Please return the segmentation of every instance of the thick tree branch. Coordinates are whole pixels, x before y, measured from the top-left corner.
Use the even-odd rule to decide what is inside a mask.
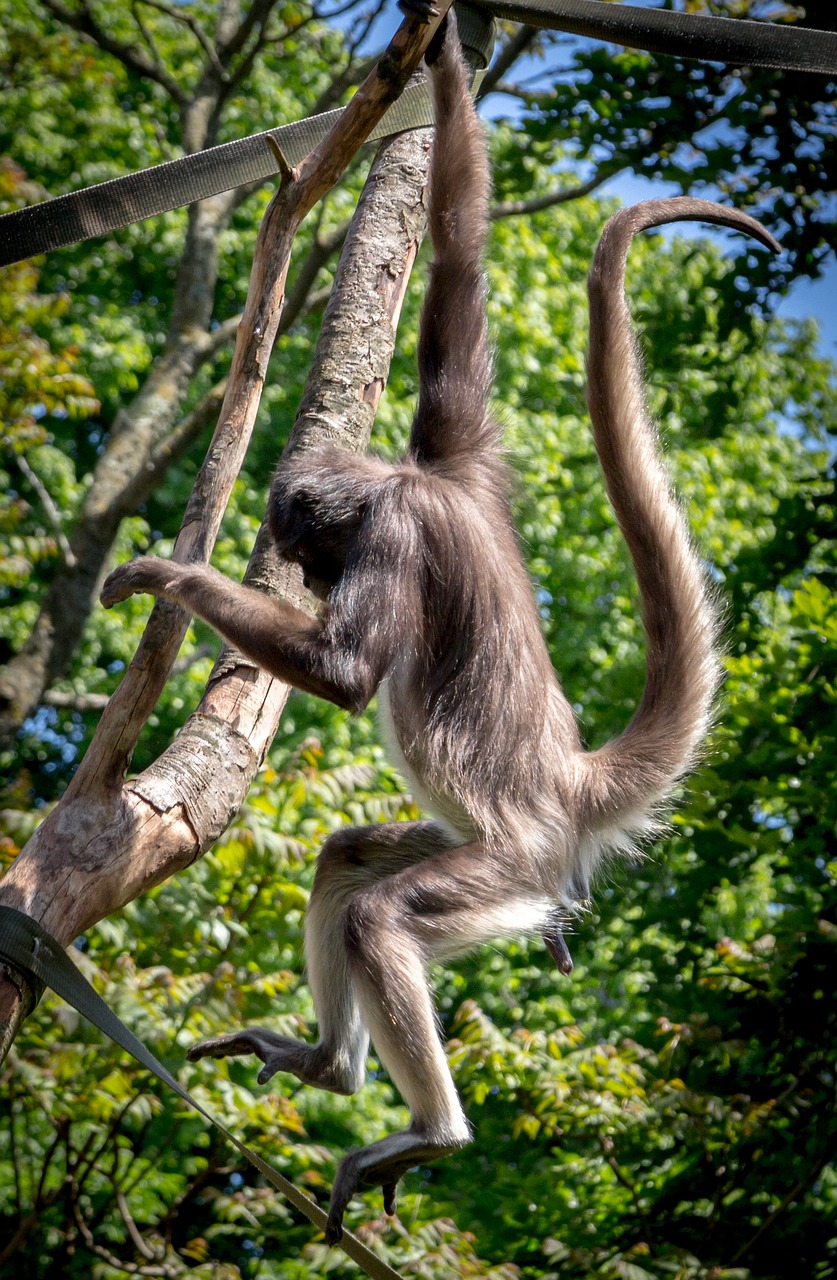
[[[218,58],[222,65],[229,68],[231,61],[247,44],[254,32],[264,27],[277,3],[277,0],[254,0],[241,20],[230,34],[219,40],[217,51]]]
[[[130,783],[122,781],[129,755],[173,663],[187,620],[179,610],[157,605],[133,663],[101,719],[95,739],[66,792],[0,882],[0,901],[29,913],[66,945],[74,936],[198,857],[223,831],[239,807],[273,737],[288,689],[227,653],[218,664],[198,710],[160,759]],[[313,152],[274,198],[262,225],[225,407],[176,541],[176,559],[205,558],[211,547],[226,500],[246,448],[277,327],[291,240],[304,215],[330,186],[418,61],[436,26],[404,21],[376,73],[367,81],[324,143]],[[320,357],[327,372],[308,386],[296,438],[321,429],[334,436],[344,432],[354,448],[363,447],[384,384],[397,316],[423,226],[422,192],[430,144],[425,129],[384,143],[356,215],[355,228],[370,237],[377,254],[360,275],[348,244],[339,288],[324,322]],[[0,981],[0,1029],[9,1044],[22,1015],[21,993],[13,982]],[[329,363],[338,337],[343,350],[355,345],[361,348],[349,377]],[[271,563],[269,575],[294,589],[289,573],[280,574]],[[401,183],[401,201],[393,198],[393,173]],[[365,280],[375,305],[363,298]],[[259,546],[256,573],[264,572]],[[356,343],[357,328],[364,329],[364,341]]]

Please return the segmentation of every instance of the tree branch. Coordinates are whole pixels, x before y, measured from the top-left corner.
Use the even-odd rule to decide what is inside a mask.
[[[555,98],[555,91],[547,90],[542,92],[530,90],[523,86],[502,79],[492,86],[494,92],[515,98],[529,105],[536,104],[543,107]]]
[[[350,57],[344,69],[336,75],[329,85],[322,92],[316,100],[311,109],[311,114],[318,114],[335,108],[339,106],[347,90],[354,87],[364,79],[369,73],[376,60],[374,55],[356,62]]]
[[[163,0],[137,0],[137,2],[152,8],[168,16],[174,21],[185,24],[192,32],[206,55],[208,61],[214,68],[220,80],[224,79],[226,74],[213,43],[201,24],[195,16],[184,9],[164,3]]]
[[[36,494],[53,529],[62,557],[64,565],[68,570],[74,568],[76,563],[74,554],[63,530],[60,514],[50,494],[24,455],[20,454],[15,456],[19,468]]]
[[[61,22],[87,36],[100,48],[114,57],[135,75],[147,78],[161,85],[173,100],[182,108],[188,103],[187,94],[177,81],[153,61],[139,53],[135,46],[116,40],[96,20],[86,0],[82,0],[82,7],[80,11],[71,10],[58,0],[41,0],[45,8]]]
[[[582,198],[598,188],[618,172],[616,168],[605,167],[586,182],[576,187],[566,188],[537,197],[527,201],[510,201],[497,203],[490,209],[489,218],[494,221],[507,217],[531,214],[564,203]]]
[[[510,37],[499,51],[482,79],[478,96],[480,100],[496,89],[500,80],[517,60],[528,50],[538,37],[538,28],[522,24],[517,31]]]

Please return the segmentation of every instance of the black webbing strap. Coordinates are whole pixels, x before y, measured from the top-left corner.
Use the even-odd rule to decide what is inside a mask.
[[[479,4],[494,16],[653,52],[699,60],[837,76],[837,33],[785,24],[716,17],[593,0],[478,0]]]
[[[320,1230],[325,1228],[327,1215],[317,1204],[242,1142],[198,1103],[114,1013],[79,971],[56,940],[34,919],[11,907],[0,905],[0,960],[51,988],[80,1013],[129,1053],[219,1130],[260,1173]],[[339,1246],[374,1280],[401,1280],[400,1274],[374,1254],[355,1236],[345,1228]]]
[[[292,165],[297,163],[323,138],[340,113],[328,112],[75,192],[0,217],[0,266],[83,240],[241,185],[263,181],[280,170],[266,137],[272,136]],[[784,24],[731,19],[606,3],[602,0],[479,0],[476,6],[459,2],[457,13],[463,45],[473,24],[472,50],[479,50],[486,13],[542,27],[679,57],[837,76],[837,33]],[[402,130],[432,123],[432,107],[425,86],[409,86],[369,137],[374,140]]]
[[[334,110],[208,149],[36,204],[0,217],[0,266],[97,236],[176,208],[248,184],[261,182],[279,173],[279,163],[266,139],[272,137],[291,166],[296,165],[323,140],[342,112]],[[370,134],[370,142],[403,130],[433,124],[432,105],[425,85],[409,85]]]
[[[298,165],[325,137],[343,112],[336,109],[117,178],[0,216],[0,266],[91,238],[243,185],[259,183],[279,173],[280,165],[267,139],[272,137],[290,166]],[[399,132],[434,124],[432,100],[426,83],[409,84],[366,139],[373,142]],[[494,24],[487,12],[462,2],[457,10],[459,36],[470,66],[478,71],[486,67],[493,51]]]

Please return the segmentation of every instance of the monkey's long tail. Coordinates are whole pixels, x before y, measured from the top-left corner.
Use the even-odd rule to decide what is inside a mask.
[[[745,232],[777,252],[780,246],[755,219],[725,206],[686,197],[644,202],[618,212],[605,226],[589,276],[590,346],[588,361],[588,401],[597,449],[613,507],[630,552],[639,583],[646,640],[646,683],[640,705],[623,733],[589,757],[589,819],[594,826],[642,827],[641,813],[663,800],[681,775],[692,765],[711,721],[713,699],[719,683],[718,616],[712,593],[664,469],[657,434],[646,407],[639,351],[624,290],[627,253],[634,236],[642,230],[671,222],[692,219],[713,222]]]

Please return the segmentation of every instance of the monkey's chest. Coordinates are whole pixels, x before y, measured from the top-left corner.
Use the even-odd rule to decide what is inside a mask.
[[[477,830],[465,807],[445,789],[431,784],[427,777],[427,747],[419,726],[414,729],[396,718],[393,703],[401,704],[401,698],[393,699],[392,680],[399,678],[394,675],[384,679],[377,690],[377,714],[382,740],[390,760],[403,775],[417,806],[429,813],[450,836],[458,842],[467,842],[477,837]]]

